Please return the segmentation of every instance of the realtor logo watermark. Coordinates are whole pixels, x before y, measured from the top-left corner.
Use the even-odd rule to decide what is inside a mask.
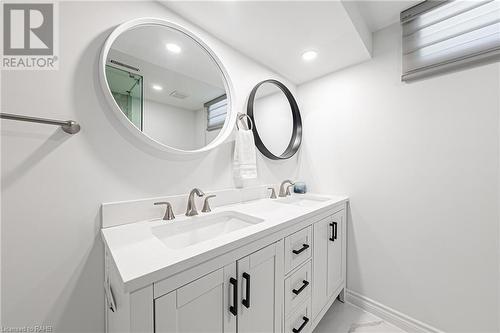
[[[6,3],[4,1],[3,6],[3,49],[1,63],[1,69],[26,70],[58,70],[58,10],[56,2],[48,3],[22,3],[18,2]]]

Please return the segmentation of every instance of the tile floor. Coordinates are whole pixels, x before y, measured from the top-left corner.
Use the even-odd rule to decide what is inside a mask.
[[[342,303],[337,300],[322,319],[316,328],[313,333],[368,333],[372,332],[381,333],[406,333],[403,330],[383,320],[378,317],[352,305],[346,303]]]

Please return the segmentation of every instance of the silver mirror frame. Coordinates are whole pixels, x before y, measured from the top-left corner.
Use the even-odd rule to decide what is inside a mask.
[[[188,157],[202,154],[215,148],[227,140],[231,134],[235,125],[237,116],[233,103],[233,87],[227,71],[219,58],[209,46],[196,35],[187,29],[175,23],[163,19],[148,17],[127,21],[115,28],[106,40],[101,51],[98,68],[100,84],[106,99],[113,113],[119,121],[132,135],[143,143],[159,151],[174,155]],[[115,40],[123,33],[129,30],[142,25],[156,25],[176,30],[184,34],[192,39],[201,46],[214,61],[222,73],[225,89],[227,93],[228,104],[227,117],[219,134],[214,140],[207,145],[199,149],[193,150],[183,150],[161,143],[144,133],[133,124],[122,112],[112,95],[106,77],[105,70],[107,56]]]

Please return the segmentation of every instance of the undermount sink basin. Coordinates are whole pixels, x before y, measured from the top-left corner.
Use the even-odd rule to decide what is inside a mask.
[[[304,207],[309,207],[314,206],[322,202],[329,200],[329,198],[322,197],[318,196],[303,194],[299,194],[301,195],[296,195],[277,199],[276,201],[279,203],[288,204]]]
[[[232,211],[218,213],[204,216],[195,216],[183,221],[165,222],[169,224],[152,227],[152,231],[153,235],[162,241],[168,248],[175,249],[179,249],[194,245],[207,240],[213,239],[225,234],[260,223],[263,219]]]

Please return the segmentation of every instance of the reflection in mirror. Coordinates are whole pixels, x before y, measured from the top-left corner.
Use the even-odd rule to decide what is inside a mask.
[[[291,139],[293,130],[293,120],[288,100],[279,87],[272,83],[266,82],[260,86],[256,93],[254,101],[253,110],[254,121],[259,133],[260,138],[265,144],[267,149],[276,156],[282,155],[285,151]]]
[[[266,80],[256,85],[252,91],[249,98],[247,110],[248,115],[252,118],[254,125],[254,133],[258,149],[267,157],[271,159],[287,159],[294,155],[300,146],[302,129],[300,113],[296,102],[292,94],[281,82],[274,80]]]
[[[196,150],[204,147],[217,137],[226,120],[227,112],[227,96],[222,71],[209,53],[195,40],[186,34],[174,28],[160,25],[139,25],[122,33],[113,43],[106,59],[106,81],[116,103],[124,115],[142,132],[162,144],[181,150]]]

